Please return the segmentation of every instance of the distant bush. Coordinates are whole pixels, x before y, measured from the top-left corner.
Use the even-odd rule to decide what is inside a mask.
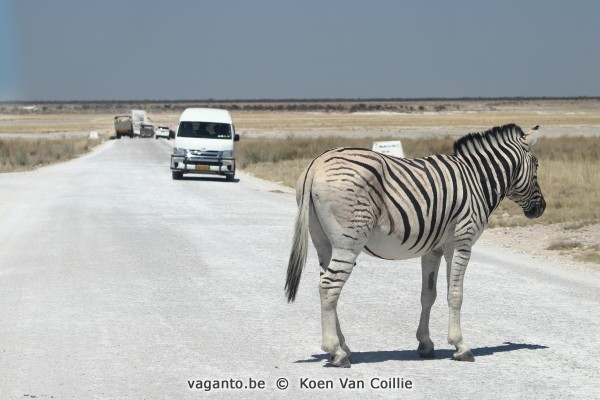
[[[289,101],[281,100],[227,101],[206,100],[202,101],[176,101],[172,102],[160,101],[101,101],[67,102],[5,103],[11,105],[10,109],[4,106],[0,109],[0,113],[30,114],[35,113],[51,114],[56,113],[95,113],[126,112],[132,109],[143,109],[150,113],[157,112],[178,112],[186,108],[195,107],[220,108],[235,111],[257,111],[264,112],[279,111],[302,112],[378,112],[382,111],[395,112],[406,112],[425,111],[429,106],[437,111],[445,110],[449,105],[436,103],[425,105],[414,105],[423,102],[418,100],[366,100],[358,102],[354,100],[307,100]],[[461,106],[457,104],[452,106],[458,110]],[[35,109],[26,108],[33,105]]]
[[[577,248],[581,248],[582,244],[581,243],[577,241],[561,239],[562,240],[556,240],[546,247],[547,250],[571,250]]]

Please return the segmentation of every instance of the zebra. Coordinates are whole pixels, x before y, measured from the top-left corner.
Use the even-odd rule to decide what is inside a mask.
[[[417,330],[418,354],[423,358],[435,358],[434,344],[430,338],[429,327],[430,312],[436,297],[436,284],[441,258],[445,258],[447,266],[447,300],[449,309],[448,342],[456,348],[452,358],[461,361],[475,361],[471,349],[463,340],[460,322],[460,313],[463,296],[463,279],[473,246],[488,223],[490,215],[505,196],[515,201],[529,218],[541,217],[546,205],[537,178],[537,159],[531,150],[539,134],[538,125],[526,134],[516,124],[507,124],[482,132],[469,134],[454,142],[454,155],[433,155],[422,158],[397,158],[359,148],[337,148],[325,152],[310,162],[299,179],[296,188],[296,198],[299,208],[294,230],[293,243],[288,265],[285,289],[288,302],[294,302],[306,260],[309,232],[317,252],[320,265],[319,289],[321,305],[322,349],[331,355],[332,365],[339,367],[351,367],[350,352],[341,330],[336,310],[339,296],[355,265],[357,256],[362,252],[382,259],[399,260],[421,257],[422,275],[420,323]]]

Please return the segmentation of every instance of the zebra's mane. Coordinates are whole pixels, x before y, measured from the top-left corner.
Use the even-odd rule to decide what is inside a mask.
[[[513,123],[505,125],[493,127],[493,128],[484,132],[470,133],[459,139],[455,142],[453,147],[455,156],[459,154],[461,149],[465,149],[467,153],[466,148],[470,143],[475,149],[487,148],[491,145],[487,139],[490,137],[501,137],[505,139],[515,139],[524,137],[525,134],[520,127]]]

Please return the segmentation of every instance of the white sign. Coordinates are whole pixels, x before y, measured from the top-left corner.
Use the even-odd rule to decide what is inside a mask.
[[[396,141],[386,141],[374,142],[373,145],[372,150],[378,152],[382,154],[388,155],[396,157],[404,157],[403,149],[400,140]]]

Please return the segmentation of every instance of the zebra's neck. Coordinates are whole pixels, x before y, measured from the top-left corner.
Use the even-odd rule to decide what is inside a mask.
[[[523,151],[521,141],[524,133],[515,123],[493,128],[485,132],[469,134],[454,143],[454,155],[463,160],[474,176],[473,183],[478,184],[481,190],[482,202],[487,208],[488,217],[510,190],[512,186],[516,170],[522,161]]]
[[[483,155],[470,154],[465,156],[459,157],[463,159],[475,177],[475,183],[479,183],[484,202],[487,208],[487,217],[493,212],[504,198],[511,183],[512,169],[505,166],[499,160],[492,158],[488,158]]]
[[[465,142],[459,147],[455,149],[455,153],[458,158],[464,161],[473,175],[475,184],[480,187],[483,202],[487,208],[487,217],[495,210],[506,195],[512,184],[517,161],[515,154],[506,144],[499,141],[493,145],[489,145],[489,143],[484,141],[473,141],[471,142]]]

